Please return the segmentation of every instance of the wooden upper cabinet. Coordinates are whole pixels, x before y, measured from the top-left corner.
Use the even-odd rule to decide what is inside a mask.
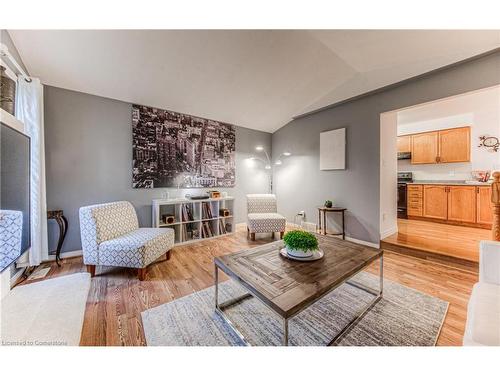
[[[476,186],[448,186],[448,220],[471,223],[476,223]]]
[[[424,185],[423,190],[423,216],[429,218],[439,219],[446,220],[448,216],[448,204],[447,187],[440,185]]]
[[[411,134],[411,164],[418,164],[451,163],[458,162],[469,162],[471,149],[470,133],[470,127],[462,127],[415,134]],[[403,144],[398,138],[398,151],[400,143]]]
[[[438,162],[442,163],[463,162],[470,162],[470,149],[471,145],[470,138],[470,127],[463,127],[461,128],[456,128],[439,131],[439,143]]]
[[[398,136],[397,139],[397,151],[400,152],[411,152],[411,139],[410,135],[405,135],[407,136]]]
[[[439,133],[438,131],[423,133],[411,135],[411,164],[428,164],[437,163],[438,149],[438,145]]]
[[[491,186],[478,186],[476,192],[476,205],[477,209],[476,216],[476,222],[479,224],[492,224],[492,214],[493,206],[491,200]]]

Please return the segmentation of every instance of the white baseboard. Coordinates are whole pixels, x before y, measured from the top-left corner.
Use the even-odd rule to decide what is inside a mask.
[[[345,236],[346,240],[352,242],[364,245],[378,249],[380,248],[380,244],[370,242],[357,239]]]
[[[394,227],[392,227],[382,232],[381,231],[380,237],[381,235],[381,240],[394,234],[398,232],[398,227],[396,226]]]
[[[59,255],[61,259],[75,257],[84,255],[83,254],[83,250],[73,250],[75,251],[63,252]],[[52,261],[56,260],[56,258],[55,254],[53,255],[49,255],[48,260],[48,261]]]

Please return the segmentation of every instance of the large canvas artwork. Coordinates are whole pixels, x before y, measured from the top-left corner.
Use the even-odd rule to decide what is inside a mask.
[[[182,188],[197,187],[232,187],[235,183],[235,127],[230,124],[205,119],[171,111],[133,104],[132,113],[133,147],[133,188],[178,187]]]

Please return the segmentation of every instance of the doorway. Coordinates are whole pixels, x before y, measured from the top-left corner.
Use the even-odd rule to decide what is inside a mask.
[[[479,241],[491,238],[491,228],[490,177],[494,170],[500,170],[500,153],[481,145],[481,136],[500,137],[500,85],[380,114],[380,122],[380,227],[381,245],[387,249],[438,261],[452,261],[467,267],[476,268],[479,260]]]

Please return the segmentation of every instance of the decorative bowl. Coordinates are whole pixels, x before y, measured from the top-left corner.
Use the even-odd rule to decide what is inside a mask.
[[[287,246],[286,245],[286,250],[289,255],[295,258],[307,258],[312,257],[314,253],[316,250],[311,249],[309,250],[296,249],[292,249]]]

